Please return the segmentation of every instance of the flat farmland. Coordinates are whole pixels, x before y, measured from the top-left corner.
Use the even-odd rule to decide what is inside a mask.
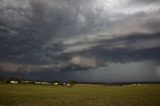
[[[116,86],[90,85],[92,86],[86,85],[76,85],[71,87],[63,86],[51,86],[39,85],[19,84],[0,84],[0,106],[160,106],[160,85],[149,85],[131,86],[127,85],[123,86]]]

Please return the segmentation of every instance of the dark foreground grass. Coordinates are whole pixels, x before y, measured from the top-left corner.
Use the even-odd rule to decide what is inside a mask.
[[[160,106],[160,85],[151,85],[131,86],[79,86],[69,87],[53,86],[33,85],[12,84],[0,84],[0,106]]]

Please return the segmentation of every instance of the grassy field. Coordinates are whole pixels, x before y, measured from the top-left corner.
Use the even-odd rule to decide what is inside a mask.
[[[160,106],[160,85],[151,85],[131,86],[86,86],[84,85],[71,87],[53,86],[33,85],[13,84],[0,84],[0,106]]]

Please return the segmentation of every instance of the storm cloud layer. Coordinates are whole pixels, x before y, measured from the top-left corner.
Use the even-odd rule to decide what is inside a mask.
[[[159,65],[160,59],[160,5],[159,0],[110,0],[0,0],[0,70],[10,72],[32,72],[51,71],[55,72],[64,71],[68,71],[87,70],[105,66],[109,63],[123,63],[145,61],[153,61]]]

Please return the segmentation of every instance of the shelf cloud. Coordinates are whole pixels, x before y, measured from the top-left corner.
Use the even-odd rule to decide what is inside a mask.
[[[144,61],[148,61],[160,62],[160,12],[159,0],[124,0],[123,2],[119,0],[59,0],[0,0],[0,70],[4,72],[21,72],[23,73],[51,71],[55,72],[64,71],[72,71],[87,70],[107,66],[108,63],[123,63]]]

